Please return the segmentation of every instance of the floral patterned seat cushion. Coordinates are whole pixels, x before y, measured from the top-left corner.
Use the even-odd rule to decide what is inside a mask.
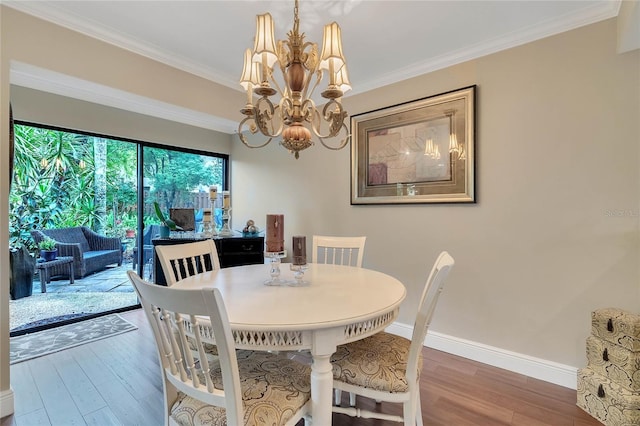
[[[334,379],[345,383],[385,392],[394,393],[409,392],[406,376],[407,363],[411,341],[405,338],[387,333],[381,332],[367,338],[344,345],[339,346],[335,354],[331,357]],[[418,366],[418,376],[422,365],[422,355],[420,355]]]
[[[244,408],[244,425],[284,425],[310,398],[310,367],[273,353],[238,350],[237,355]],[[207,405],[196,399],[181,393],[171,410],[172,419],[181,426],[212,426],[227,425],[226,417],[224,408]],[[223,389],[220,366],[212,365],[211,376],[217,389]]]

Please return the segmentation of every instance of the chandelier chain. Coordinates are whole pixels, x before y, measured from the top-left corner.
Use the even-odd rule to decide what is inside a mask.
[[[294,9],[294,28],[293,30],[295,34],[299,34],[299,0],[295,0]]]

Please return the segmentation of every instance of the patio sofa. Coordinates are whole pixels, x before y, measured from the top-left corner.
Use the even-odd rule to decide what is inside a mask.
[[[58,256],[72,256],[74,263],[75,278],[80,278],[103,269],[112,264],[121,265],[123,259],[121,241],[118,237],[106,237],[98,234],[86,227],[72,227],[64,228],[35,230],[31,232],[36,244],[48,237],[56,241],[56,246],[58,250]],[[65,265],[55,266],[50,269],[51,276],[58,276],[68,278],[69,272]]]

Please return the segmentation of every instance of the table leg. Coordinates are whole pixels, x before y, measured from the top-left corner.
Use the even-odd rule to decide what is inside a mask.
[[[330,360],[331,355],[336,351],[336,341],[333,337],[331,332],[325,333],[318,332],[314,337],[314,342],[311,353],[313,358],[311,375],[312,425],[321,426],[326,426],[331,425],[332,413],[333,391],[333,381],[332,366]]]
[[[330,361],[330,355],[325,355],[321,356],[313,356],[313,360],[311,376],[312,412],[312,424],[320,426],[331,424],[332,410],[332,386],[333,380],[332,369]]]
[[[45,267],[41,269],[40,270],[40,279],[41,289],[41,293],[46,293],[47,275],[47,268]]]
[[[74,284],[74,263],[73,261],[69,264],[70,276],[70,284]]]

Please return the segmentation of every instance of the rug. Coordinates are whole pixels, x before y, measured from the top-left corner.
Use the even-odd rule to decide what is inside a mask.
[[[63,350],[137,329],[137,327],[116,314],[112,314],[38,332],[10,338],[10,364],[16,363],[32,359]]]

